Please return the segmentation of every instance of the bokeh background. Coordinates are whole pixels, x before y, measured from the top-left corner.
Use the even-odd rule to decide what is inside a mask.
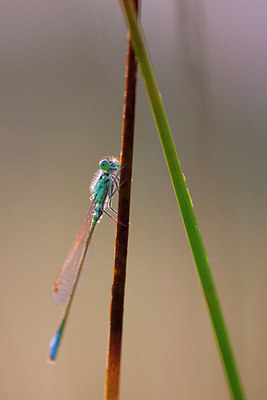
[[[103,399],[106,354],[113,261],[115,223],[104,217],[96,231],[87,275],[77,294],[57,362],[53,367],[46,363],[48,345],[63,311],[53,305],[51,287],[80,223],[89,200],[88,187],[100,159],[108,155],[119,155],[123,95],[126,27],[117,1],[81,0],[2,0],[0,13],[1,89],[0,103],[1,167],[1,288],[1,339],[0,396],[2,400],[28,399]],[[266,299],[266,200],[267,54],[266,47],[267,25],[267,4],[261,0],[226,1],[202,0],[142,0],[142,18],[144,31],[181,162],[193,200],[195,209],[248,399],[267,399]],[[224,400],[230,398],[205,304],[181,219],[173,192],[142,80],[139,75],[137,102],[129,252],[127,272],[121,381],[121,400],[200,399]]]

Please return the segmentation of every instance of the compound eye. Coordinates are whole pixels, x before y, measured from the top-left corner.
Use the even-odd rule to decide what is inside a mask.
[[[104,171],[109,169],[110,168],[110,164],[108,160],[104,159],[105,160],[101,160],[99,163],[99,165],[100,169],[104,170]]]
[[[118,160],[117,160],[110,162],[110,169],[115,170],[121,169],[120,168],[120,164]]]

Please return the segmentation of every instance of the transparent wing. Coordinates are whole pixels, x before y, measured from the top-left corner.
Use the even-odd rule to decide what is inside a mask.
[[[73,286],[81,263],[86,249],[86,244],[89,236],[93,214],[92,212],[95,204],[92,199],[86,211],[85,215],[83,219],[80,227],[73,242],[63,265],[55,282],[53,286],[53,299],[56,304],[66,304],[72,291]]]

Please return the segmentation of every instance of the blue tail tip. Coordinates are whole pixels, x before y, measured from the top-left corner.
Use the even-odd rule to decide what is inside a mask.
[[[55,361],[59,344],[61,336],[61,332],[57,332],[53,337],[51,340],[49,347],[49,351],[48,362],[52,364],[56,362]]]

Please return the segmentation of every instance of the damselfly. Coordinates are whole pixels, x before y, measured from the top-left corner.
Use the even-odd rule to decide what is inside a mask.
[[[112,207],[112,198],[114,194],[119,188],[119,179],[120,165],[118,160],[114,157],[110,157],[99,162],[99,169],[91,184],[90,188],[92,193],[91,200],[81,224],[81,225],[53,287],[53,299],[56,304],[66,304],[66,306],[62,319],[58,328],[50,343],[50,347],[48,361],[54,363],[69,313],[70,309],[77,286],[79,280],[85,264],[92,236],[97,223],[105,212],[108,215],[114,220],[113,216],[105,210],[106,204],[113,212],[117,213]]]

